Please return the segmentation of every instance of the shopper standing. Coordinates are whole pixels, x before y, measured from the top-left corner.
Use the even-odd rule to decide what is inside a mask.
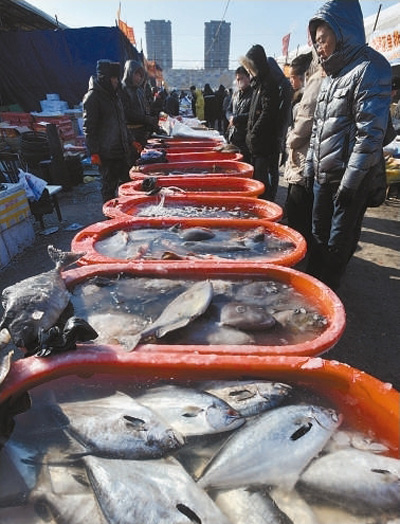
[[[240,61],[250,75],[253,92],[250,106],[246,137],[246,143],[251,155],[251,162],[254,167],[254,179],[261,181],[265,186],[265,192],[260,197],[269,200],[273,200],[273,189],[270,174],[270,169],[274,164],[274,155],[277,151],[278,143],[279,88],[271,73],[264,48],[260,45],[254,45]]]
[[[118,184],[129,181],[129,170],[137,156],[126,126],[123,106],[120,95],[120,63],[107,60],[99,60],[97,64],[96,75],[90,78],[88,91],[83,98],[83,128],[88,149],[91,155],[92,164],[97,164],[102,178],[102,197],[103,203],[115,197]]]
[[[226,112],[226,117],[228,121],[227,138],[228,142],[238,147],[243,157],[243,162],[251,163],[251,156],[248,148],[246,142],[247,126],[253,90],[250,84],[250,75],[242,65],[235,70],[235,77],[237,89],[233,94],[230,103]]]
[[[312,243],[307,271],[334,289],[339,287],[348,262],[353,253],[367,204],[370,186],[376,170],[382,167],[383,143],[388,123],[392,77],[390,64],[384,57],[366,44],[362,11],[358,0],[328,0],[309,22],[310,35],[327,76],[323,81],[317,102],[312,133],[305,171],[305,186],[314,193],[312,221]]]

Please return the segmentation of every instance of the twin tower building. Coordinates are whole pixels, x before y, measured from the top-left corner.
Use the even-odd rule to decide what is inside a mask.
[[[229,69],[229,60],[231,29],[231,24],[224,21],[211,21],[205,23],[204,36],[204,70],[225,70]],[[173,68],[172,43],[171,22],[164,20],[150,20],[145,23],[145,28],[147,55],[147,59],[156,61],[164,71]]]

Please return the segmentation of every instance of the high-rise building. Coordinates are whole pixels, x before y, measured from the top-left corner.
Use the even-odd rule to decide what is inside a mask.
[[[172,46],[171,25],[171,21],[161,20],[151,20],[145,22],[146,47],[147,49],[147,59],[156,61],[163,69],[172,69]]]
[[[230,28],[231,24],[224,21],[211,21],[205,23],[205,36],[204,43],[205,41],[204,54],[204,69],[229,69],[230,36]]]

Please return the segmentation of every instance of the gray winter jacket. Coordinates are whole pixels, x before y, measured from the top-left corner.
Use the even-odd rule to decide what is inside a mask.
[[[362,12],[358,0],[331,0],[326,2],[311,20],[309,26],[311,37],[314,45],[317,25],[321,21],[328,23],[335,33],[337,41],[336,50],[322,65],[327,75],[322,84],[317,102],[310,145],[304,176],[317,179],[319,183],[341,181],[340,185],[355,191],[370,169],[379,163],[382,156],[382,143],[387,126],[391,91],[391,68],[387,60],[379,53],[367,46],[365,36]]]

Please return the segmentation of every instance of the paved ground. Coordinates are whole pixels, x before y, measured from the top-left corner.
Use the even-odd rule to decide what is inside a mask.
[[[366,215],[359,248],[349,265],[342,287],[338,293],[345,306],[347,317],[347,326],[344,335],[334,348],[325,354],[324,358],[339,360],[375,376],[383,381],[391,383],[400,391],[400,200],[393,200],[376,209],[369,209]],[[72,239],[77,232],[65,230],[72,224],[79,224],[85,226],[104,219],[101,208],[100,189],[99,179],[95,177],[93,181],[74,187],[70,192],[63,192],[58,196],[63,217],[63,223],[59,224],[55,215],[45,215],[45,228],[58,226],[58,231],[49,235],[42,235],[37,224],[34,225],[37,233],[35,243],[18,256],[5,268],[0,271],[0,291],[5,287],[27,277],[52,268],[52,263],[47,255],[46,247],[50,243],[61,249],[68,250]],[[287,189],[281,184],[278,192],[277,203],[283,205]]]

